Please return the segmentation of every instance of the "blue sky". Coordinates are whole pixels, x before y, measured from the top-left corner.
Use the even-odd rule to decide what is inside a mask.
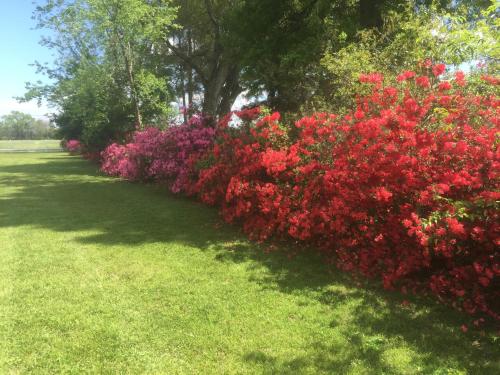
[[[34,29],[36,23],[31,17],[36,5],[32,0],[0,0],[0,116],[4,115],[12,110],[18,110],[29,113],[38,118],[43,117],[49,110],[44,104],[40,109],[35,102],[19,104],[13,97],[23,95],[25,91],[25,81],[45,80],[43,76],[36,74],[36,69],[30,65],[36,60],[43,62],[52,61],[51,52],[38,44],[43,31]],[[45,0],[38,0],[40,4]]]

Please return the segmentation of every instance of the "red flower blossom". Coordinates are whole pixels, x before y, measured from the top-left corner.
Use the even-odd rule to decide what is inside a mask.
[[[447,81],[442,81],[444,82],[440,82],[438,87],[440,91],[446,91],[451,89],[452,87],[452,85]]]
[[[377,188],[375,192],[375,197],[378,201],[387,202],[388,202],[393,195],[392,193],[385,188],[383,187],[379,187],[381,188]]]
[[[455,82],[457,85],[462,87],[466,85],[465,76],[465,75],[462,71],[458,71],[456,72],[455,73]]]
[[[437,64],[432,67],[432,71],[435,77],[437,77],[441,75],[445,72],[446,68],[445,64]]]
[[[459,222],[458,221],[456,218],[446,218],[446,221],[450,230],[450,232],[456,235],[464,235],[465,233],[464,225]]]
[[[404,71],[403,73],[397,76],[397,81],[400,82],[408,80],[416,76],[416,73],[412,71]]]
[[[420,76],[416,78],[416,84],[421,87],[426,88],[430,87],[430,82],[428,77],[426,76]]]

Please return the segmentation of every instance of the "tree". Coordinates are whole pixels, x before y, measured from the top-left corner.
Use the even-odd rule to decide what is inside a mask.
[[[467,1],[468,6],[463,8],[464,2],[445,2],[435,3],[422,1],[408,4],[401,4],[384,14],[384,25],[379,29],[362,30],[351,36],[344,33],[330,39],[331,43],[327,48],[321,61],[323,72],[323,78],[316,95],[309,100],[303,107],[304,112],[317,111],[330,111],[339,112],[355,105],[355,93],[361,90],[358,78],[361,72],[378,71],[388,76],[393,76],[403,69],[412,69],[425,59],[429,59],[457,67],[464,63],[471,64],[475,61],[487,61],[486,69],[494,71],[498,60],[498,22],[493,16],[497,9],[485,6],[485,1]]]
[[[180,67],[179,76],[182,96],[188,95],[188,105],[192,108],[195,95],[199,94],[202,98],[200,107],[203,113],[214,116],[225,114],[230,110],[234,102],[243,89],[240,85],[241,65],[239,61],[239,49],[235,44],[231,43],[232,33],[230,26],[231,21],[243,0],[178,0],[174,3],[179,7],[177,22],[178,28],[172,28],[169,37],[165,39],[166,51],[166,59],[172,61]]]
[[[167,84],[165,79],[157,74],[153,66],[149,61],[158,45],[165,37],[167,27],[173,24],[175,16],[175,9],[169,5],[169,1],[159,0],[151,3],[140,0],[88,0],[89,14],[89,19],[95,26],[95,32],[98,37],[107,57],[125,72],[129,92],[133,103],[136,123],[142,129],[143,121],[142,107],[157,106],[160,111],[166,110],[164,106],[158,105],[155,100],[157,95],[161,101],[166,99]]]
[[[322,0],[301,0],[297,1],[289,0],[277,2],[270,0],[247,0],[233,19],[232,27],[233,33],[233,44],[240,46],[240,53],[242,60],[242,84],[253,96],[258,96],[263,92],[267,94],[267,103],[270,107],[286,112],[295,110],[311,92],[310,81],[315,72],[315,66],[321,58],[325,41],[324,36],[326,19],[333,11],[336,1]]]
[[[52,30],[52,37],[43,39],[42,43],[56,53],[57,59],[52,65],[37,64],[38,70],[48,76],[53,82],[49,85],[29,84],[25,100],[46,98],[59,112],[54,117],[63,137],[81,137],[93,143],[96,148],[105,146],[111,137],[118,137],[133,128],[134,123],[141,128],[145,122],[154,123],[170,116],[170,102],[169,72],[159,61],[159,44],[163,42],[167,28],[173,21],[176,9],[165,0],[150,2],[139,0],[48,0],[44,5],[37,8],[35,14],[39,27]]]
[[[12,111],[11,113],[2,117],[0,121],[0,139],[19,140],[42,139],[51,139],[54,135],[54,129],[48,121],[34,119],[31,115],[17,111]]]

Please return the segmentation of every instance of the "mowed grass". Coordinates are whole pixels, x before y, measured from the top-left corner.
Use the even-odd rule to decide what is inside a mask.
[[[60,140],[0,140],[0,150],[30,150],[53,149],[60,149]]]
[[[349,277],[334,270],[312,255],[299,255],[290,259],[280,251],[266,254],[261,247],[246,240],[236,228],[220,224],[216,211],[192,201],[171,197],[162,188],[128,183],[100,176],[97,167],[77,158],[56,154],[0,154],[0,374],[31,373],[180,374],[500,374],[500,344],[490,331],[462,333],[459,325],[470,322],[469,318],[431,301],[414,299],[367,285],[358,285]],[[400,303],[406,298],[410,300],[409,306]]]

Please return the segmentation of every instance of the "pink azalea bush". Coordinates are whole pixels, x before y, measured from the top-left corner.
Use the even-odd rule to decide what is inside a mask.
[[[78,154],[82,152],[82,145],[80,141],[78,140],[72,139],[65,142],[64,147],[69,153],[74,154]]]
[[[131,181],[140,180],[153,180],[168,183],[172,192],[176,193],[183,192],[189,194],[193,192],[193,184],[191,180],[196,173],[196,162],[212,147],[215,135],[215,128],[207,125],[209,121],[199,116],[193,116],[188,123],[176,126],[172,126],[163,131],[152,127],[134,133],[132,142],[124,145],[112,144],[105,149],[102,154],[102,170],[109,175],[118,176]]]

